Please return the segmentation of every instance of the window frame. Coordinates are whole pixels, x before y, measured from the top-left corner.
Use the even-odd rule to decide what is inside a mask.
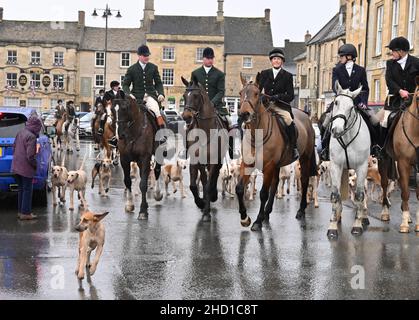
[[[172,87],[174,86],[175,74],[174,68],[163,68],[162,71],[162,80],[163,86],[168,87]],[[170,84],[167,83],[167,76],[168,78],[167,72],[170,71],[172,72],[172,83]]]
[[[17,88],[18,83],[18,79],[17,74],[18,73],[8,72],[6,74],[6,83],[7,87],[13,88]],[[14,75],[15,77],[15,79],[9,79],[9,75]],[[16,84],[10,84],[11,81],[15,83]]]
[[[54,56],[53,65],[56,66],[64,66],[64,52],[62,51],[56,51],[54,52]],[[59,53],[61,56],[56,57]]]
[[[98,88],[103,88],[105,86],[104,79],[104,75],[102,74],[96,74],[95,77],[95,87]],[[99,81],[103,82],[102,83],[102,85],[98,85],[98,77],[100,77],[103,79]]]
[[[31,56],[30,65],[41,65],[41,51],[31,51]],[[38,57],[34,56],[34,54],[38,54]]]
[[[121,52],[120,61],[120,67],[123,68],[129,68],[131,63],[131,53],[129,52]],[[124,58],[124,55],[128,55],[128,58]],[[124,62],[128,63],[126,64],[128,65],[124,65]]]
[[[415,0],[409,0],[409,4],[408,9],[409,10],[408,15],[408,33],[407,37],[410,43],[410,47],[411,51],[414,47],[415,37],[416,14],[417,8],[417,1]]]
[[[198,48],[196,48],[195,57],[195,61],[198,63],[202,63],[203,61],[203,53],[205,49],[206,48],[200,47]],[[198,55],[199,51],[202,51],[202,54],[199,56],[201,57],[199,60]]]
[[[31,72],[33,73],[30,73],[30,85],[31,89],[32,87],[36,89],[40,89],[41,87],[41,74],[35,72]],[[37,78],[39,77],[39,79],[38,79],[34,79],[36,75]]]
[[[65,76],[62,74],[54,74],[53,77],[53,86],[54,90],[64,90],[65,86]],[[62,87],[58,84],[62,83]],[[60,77],[63,79],[59,79]],[[58,79],[56,79],[57,76]],[[61,80],[63,81],[60,81]]]
[[[381,5],[377,7],[376,23],[376,28],[375,51],[375,55],[378,56],[382,55],[383,34],[383,28],[384,22],[383,24],[384,12],[384,5]]]
[[[252,69],[253,67],[253,57],[249,56],[244,56],[242,60],[242,68],[245,69]],[[246,66],[245,63],[245,59],[250,59],[250,66]]]
[[[398,36],[399,29],[400,11],[400,0],[392,0],[392,14],[391,33],[391,38],[393,39]]]
[[[175,47],[171,46],[164,46],[162,49],[162,61],[175,61],[176,57]],[[170,57],[165,57],[165,53],[169,53],[169,56]],[[172,59],[170,56],[173,55]],[[170,50],[169,52],[166,50]]]
[[[7,53],[7,64],[17,64],[18,62],[18,57],[17,50],[8,50]],[[16,53],[15,54],[15,56],[9,54],[12,52]]]
[[[95,54],[95,67],[100,68],[104,68],[105,64],[106,57],[105,56],[105,52],[103,51],[96,51]],[[97,64],[98,61],[100,61],[103,60],[103,65],[101,64]],[[98,55],[101,54],[103,55],[103,58],[98,58]]]

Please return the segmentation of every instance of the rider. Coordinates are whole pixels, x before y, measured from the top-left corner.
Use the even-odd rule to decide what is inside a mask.
[[[57,123],[60,118],[61,120],[65,112],[66,111],[64,106],[63,105],[63,100],[59,99],[57,102],[58,104],[55,108],[56,110],[54,115],[56,120],[54,124],[55,127]]]
[[[123,91],[133,99],[138,101],[140,104],[144,102],[145,106],[151,110],[155,114],[158,128],[163,130],[166,126],[165,121],[160,112],[159,104],[165,101],[163,84],[159,72],[158,67],[154,64],[149,62],[151,53],[147,45],[143,45],[139,47],[137,52],[138,56],[138,62],[133,65],[127,70],[123,83]],[[163,139],[159,142],[164,143],[166,139]],[[129,88],[132,84],[132,90]]]
[[[262,71],[259,83],[260,90],[264,92],[266,99],[270,101],[275,112],[283,118],[287,126],[286,129],[286,133],[292,149],[292,156],[293,160],[297,160],[299,156],[297,148],[297,136],[292,109],[289,103],[294,100],[294,91],[293,78],[292,74],[283,69],[283,65],[285,61],[285,55],[283,50],[279,48],[274,48],[269,54],[269,58],[271,62],[272,68]]]
[[[103,101],[104,100],[103,106],[105,107],[104,110],[103,114],[101,116],[100,125],[98,131],[98,135],[103,135],[104,131],[105,124],[107,120],[108,117],[112,116],[115,121],[116,115],[116,113],[112,105],[113,100],[117,97],[118,93],[120,93],[120,83],[115,80],[110,83],[111,90],[107,91],[104,95]],[[108,140],[109,144],[114,147],[116,148],[117,146],[118,141],[115,135],[112,138]]]
[[[354,99],[354,105],[364,114],[364,118],[370,131],[371,136],[372,154],[377,156],[379,151],[378,142],[378,120],[373,111],[368,108],[369,88],[367,77],[366,69],[355,63],[358,56],[358,52],[354,45],[350,44],[345,44],[340,47],[338,51],[339,58],[339,62],[333,70],[332,85],[333,83],[333,91],[337,94],[335,85],[337,81],[344,90],[348,89],[354,91],[362,86],[362,90],[359,96]],[[322,140],[322,146],[321,159],[327,161],[329,158],[330,131],[328,126],[326,126],[326,130],[323,135]],[[333,102],[326,112],[329,116],[333,108]]]
[[[229,113],[227,109],[223,100],[225,93],[225,74],[214,66],[214,60],[215,56],[213,48],[206,47],[203,52],[203,65],[197,69],[192,72],[191,79],[196,79],[205,89],[215,109],[218,114],[224,121],[230,130],[232,125]]]
[[[379,113],[382,117],[381,126],[382,132],[380,136],[382,137],[381,143],[383,145],[391,125],[391,120],[393,117],[389,115],[407,107],[412,100],[413,96],[411,94],[415,92],[416,86],[416,76],[419,76],[419,58],[409,55],[410,45],[409,41],[403,37],[398,37],[393,39],[387,47],[391,50],[392,58],[387,61],[386,76],[386,81],[389,92],[389,98],[385,106],[384,110]]]
[[[76,113],[73,101],[68,101],[66,106],[67,118],[67,119],[65,123],[65,131],[68,132],[69,127],[72,122],[76,119]]]

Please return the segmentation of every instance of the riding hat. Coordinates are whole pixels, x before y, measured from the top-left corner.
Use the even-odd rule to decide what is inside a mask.
[[[397,38],[392,39],[388,46],[387,46],[390,50],[395,51],[403,51],[408,52],[410,49],[410,44],[408,40],[406,38],[402,37],[395,37]]]
[[[111,82],[110,86],[111,88],[116,87],[117,87],[121,84],[117,81],[115,80]]]
[[[208,47],[204,49],[203,53],[203,57],[209,59],[213,59],[215,57],[214,50],[212,48]]]
[[[285,61],[285,54],[283,50],[279,48],[275,48],[269,53],[269,57],[271,61],[274,57],[279,57],[283,60]]]
[[[351,44],[347,44],[343,45],[339,48],[338,53],[339,56],[352,56],[354,59],[358,57],[358,55],[357,50],[355,46]]]
[[[150,56],[151,54],[149,49],[148,46],[144,45],[141,45],[138,49],[137,53],[139,54],[137,55],[144,56]]]

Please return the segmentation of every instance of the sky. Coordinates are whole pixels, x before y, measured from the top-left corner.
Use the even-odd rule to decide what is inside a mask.
[[[265,8],[271,8],[271,22],[274,46],[282,46],[285,38],[294,41],[304,41],[304,35],[308,29],[313,36],[339,11],[339,0],[323,0],[317,1],[307,0],[224,0],[224,15],[242,17],[263,17]],[[115,0],[72,0],[68,1],[52,0],[23,1],[19,0],[0,0],[0,7],[4,8],[3,20],[33,20],[56,21],[76,21],[78,17],[78,10],[86,11],[86,24],[89,26],[104,27],[105,23],[102,17],[93,18],[91,14],[94,8],[105,8],[107,2],[111,9],[120,10],[123,17],[119,19],[112,17],[109,21],[109,27],[139,27],[143,16],[144,0],[131,0],[127,1]],[[205,16],[216,16],[218,5],[217,0],[155,0],[155,15],[182,15]]]

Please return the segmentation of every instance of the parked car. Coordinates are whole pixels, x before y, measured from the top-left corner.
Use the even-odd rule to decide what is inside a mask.
[[[0,107],[0,199],[16,192],[18,187],[11,171],[11,165],[13,158],[13,146],[15,138],[18,132],[25,127],[25,124],[31,114],[34,110],[30,108],[8,108]],[[37,173],[33,180],[34,194],[33,198],[35,203],[43,206],[47,206],[47,196],[49,176],[52,153],[51,145],[49,139],[45,134],[45,129],[44,127],[37,141],[39,150],[37,157]]]
[[[185,126],[185,122],[182,118],[178,113],[177,111],[173,110],[164,110],[163,112],[162,110],[162,115],[165,119],[168,129],[172,130],[175,134],[182,134],[183,131]]]
[[[82,137],[92,137],[92,134],[91,121],[94,114],[95,113],[87,113],[82,117],[80,119],[80,123],[79,136]]]
[[[76,112],[76,117],[79,119],[83,118],[83,117],[89,113],[90,112]]]

